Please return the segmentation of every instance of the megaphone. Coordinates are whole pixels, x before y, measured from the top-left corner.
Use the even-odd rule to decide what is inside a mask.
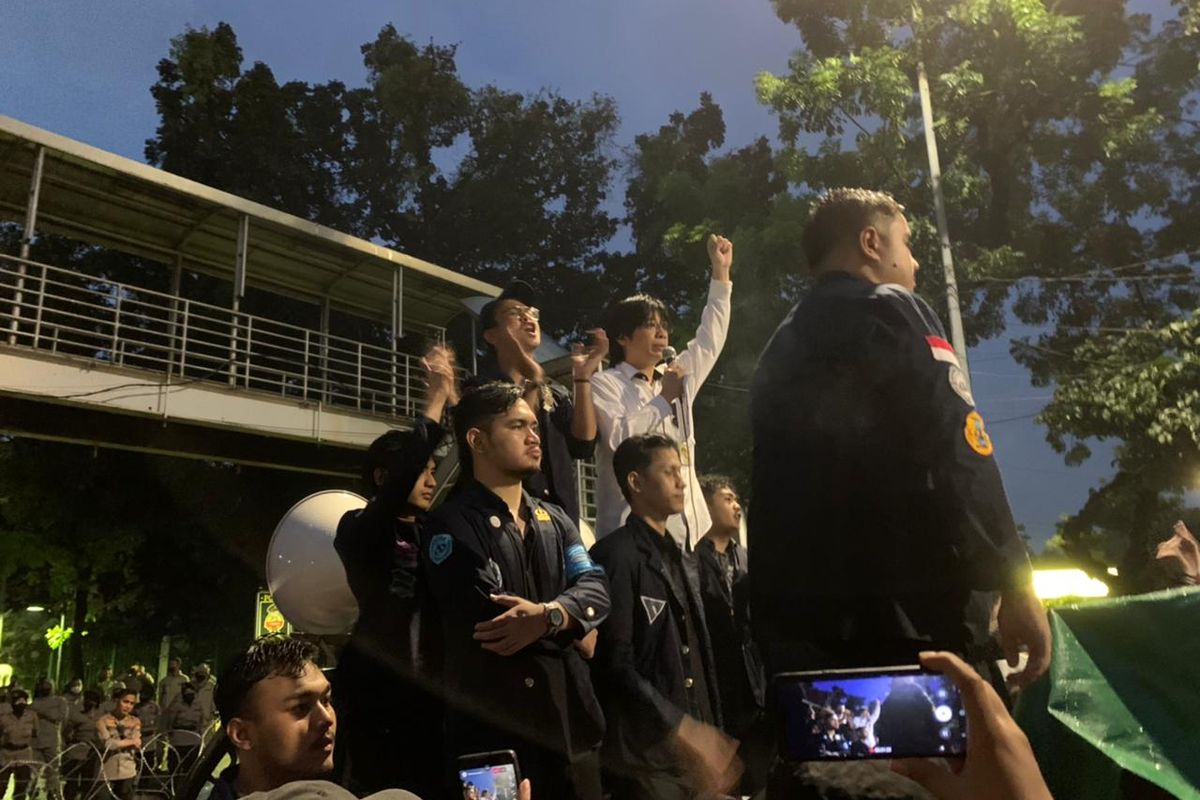
[[[269,546],[266,567],[267,584],[275,603],[288,621],[297,629],[311,634],[328,635],[349,633],[357,619],[359,610],[347,580],[343,564],[334,547],[334,539],[339,521],[346,512],[364,508],[367,503],[365,498],[345,490],[326,490],[309,495],[295,504],[275,527]]]

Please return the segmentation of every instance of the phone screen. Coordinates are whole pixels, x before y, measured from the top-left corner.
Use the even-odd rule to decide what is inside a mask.
[[[459,774],[463,800],[516,800],[518,784],[515,765],[509,763],[460,767]]]
[[[877,758],[962,756],[966,753],[967,722],[959,691],[948,677],[916,667],[898,667],[885,669],[832,671],[815,673],[788,673],[775,677],[776,700],[780,711],[782,751],[789,761],[848,760]]]

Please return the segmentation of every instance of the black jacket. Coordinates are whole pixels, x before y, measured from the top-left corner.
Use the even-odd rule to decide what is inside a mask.
[[[585,663],[573,643],[602,622],[609,614],[609,594],[605,574],[590,560],[575,525],[560,508],[524,494],[532,528],[524,540],[504,501],[474,480],[430,515],[422,529],[422,565],[443,633],[447,702],[452,705],[451,744],[459,747],[472,730],[486,727],[505,730],[564,755],[583,753],[599,745],[605,722]],[[539,641],[506,658],[486,651],[472,638],[475,624],[497,617],[504,609],[489,599],[491,594],[512,594],[541,604],[557,600],[582,628]],[[521,553],[526,546],[534,548],[528,566]]]
[[[625,525],[600,540],[591,550],[592,557],[608,574],[612,604],[610,616],[600,630],[594,664],[597,686],[608,712],[609,727],[603,753],[610,766],[668,770],[678,762],[668,742],[690,705],[685,683],[691,671],[683,647],[698,648],[705,666],[705,679],[716,724],[721,725],[721,707],[712,652],[703,614],[698,567],[694,554],[683,552],[683,567],[687,582],[687,597],[680,597],[673,589],[656,534],[638,517],[631,516]],[[684,608],[694,609],[692,622],[700,642],[687,642],[683,620]]]
[[[597,438],[587,441],[576,438],[571,431],[574,414],[573,396],[565,387],[553,383],[549,385],[554,407],[548,410],[540,406],[534,410],[538,420],[543,447],[541,470],[525,480],[525,489],[540,500],[552,502],[562,507],[578,528],[580,517],[576,460],[587,460],[593,457]],[[508,377],[500,374],[494,365],[481,370],[480,375],[469,378],[464,385],[464,391],[487,381],[511,382]]]
[[[714,656],[726,730],[739,738],[755,720],[764,706],[765,696],[765,679],[762,661],[753,637],[749,612],[748,573],[745,552],[735,540],[729,543],[727,553],[734,566],[733,590],[727,585],[713,542],[706,537],[699,542],[696,552],[700,568],[700,588]]]
[[[1014,524],[988,436],[936,315],[923,300],[899,286],[873,284],[845,273],[824,274],[778,328],[761,358],[752,385],[753,487],[749,521],[752,610],[761,642],[834,641],[883,646],[886,642],[917,641],[962,651],[979,632],[967,617],[971,591],[1003,590],[1029,580],[1029,561]]]
[[[411,430],[405,432],[405,443],[393,455],[386,481],[363,509],[346,513],[339,522],[334,544],[346,570],[347,580],[359,606],[359,614],[351,639],[352,646],[377,658],[385,658],[404,670],[416,666],[416,630],[420,601],[417,524],[398,520],[415,484],[444,436],[444,429],[434,421],[420,417]]]

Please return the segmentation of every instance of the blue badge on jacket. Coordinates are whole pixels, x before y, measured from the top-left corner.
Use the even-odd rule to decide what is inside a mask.
[[[451,535],[445,533],[436,535],[431,539],[429,547],[429,557],[434,565],[440,565],[451,555],[453,547],[453,539]]]
[[[591,559],[585,548],[580,543],[569,546],[565,554],[566,570],[566,580],[572,580],[585,573],[602,570]]]

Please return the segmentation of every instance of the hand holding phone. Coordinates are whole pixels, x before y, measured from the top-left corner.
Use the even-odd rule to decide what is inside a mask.
[[[920,655],[921,666],[945,674],[960,691],[969,721],[967,755],[957,772],[933,760],[897,760],[892,762],[893,770],[919,783],[940,800],[1008,800],[1015,797],[1024,800],[1052,800],[1026,736],[1017,725],[992,687],[956,655],[944,652],[927,652]]]

